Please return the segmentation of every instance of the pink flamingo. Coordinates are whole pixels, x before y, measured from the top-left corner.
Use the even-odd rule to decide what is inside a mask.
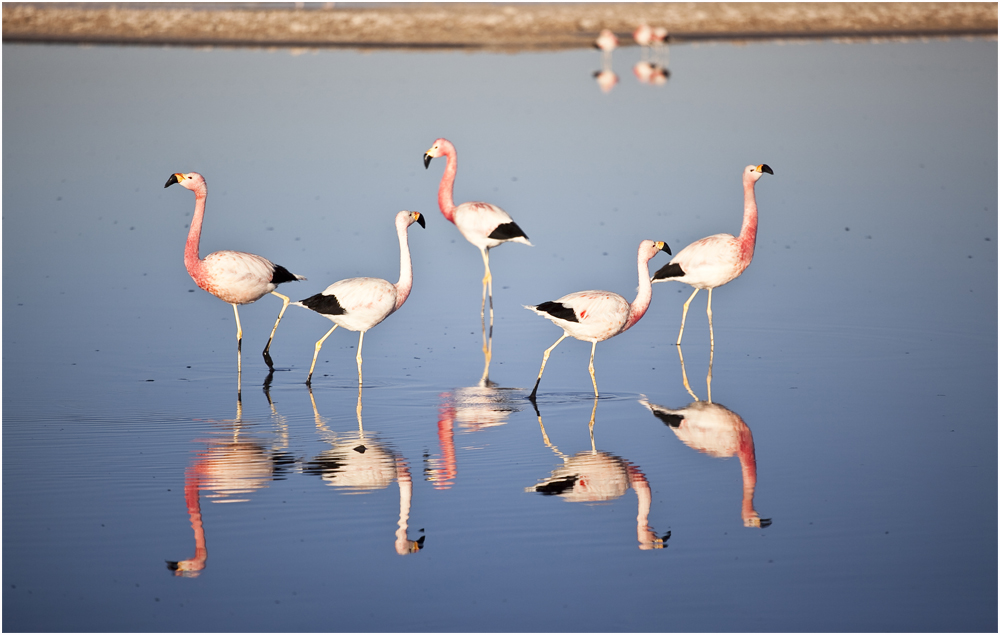
[[[489,250],[505,242],[517,242],[531,246],[526,235],[506,211],[497,206],[482,202],[468,202],[455,206],[453,198],[454,182],[457,170],[457,154],[454,145],[445,138],[438,138],[429,150],[425,152],[423,160],[426,170],[434,157],[446,156],[446,166],[439,186],[438,199],[440,210],[447,220],[453,223],[467,240],[481,251],[485,269],[483,281],[483,301],[480,315],[485,319],[485,307],[488,288],[492,324],[493,309],[492,292],[492,277],[489,264]]]
[[[395,224],[400,247],[400,279],[395,285],[384,279],[361,277],[341,280],[330,285],[322,292],[293,304],[315,311],[333,321],[334,325],[315,345],[315,350],[306,384],[311,386],[311,379],[319,352],[325,339],[340,325],[351,331],[361,331],[356,359],[359,377],[359,388],[362,383],[362,346],[365,332],[380,323],[404,304],[412,288],[413,277],[407,234],[407,228],[415,222],[425,228],[424,216],[420,212],[402,211],[395,216]]]
[[[278,285],[287,282],[306,279],[258,255],[235,251],[217,251],[201,259],[199,255],[200,238],[207,197],[207,185],[203,176],[195,172],[185,174],[177,173],[170,176],[164,187],[179,184],[195,193],[196,204],[185,249],[185,265],[189,274],[199,287],[233,306],[237,327],[238,373],[241,373],[241,346],[242,332],[237,305],[251,303],[270,293],[282,299],[283,304],[263,352],[264,358],[269,367],[273,368],[269,348],[284,312],[289,303],[289,298],[275,291]]]
[[[609,67],[611,55],[612,51],[618,46],[618,39],[614,33],[609,29],[603,29],[594,43],[594,47],[602,51],[602,62],[605,69]]]
[[[648,24],[642,23],[633,33],[633,39],[641,48],[643,61],[648,60],[649,56],[649,48],[653,39],[653,30]]]
[[[606,340],[627,330],[640,320],[647,310],[651,300],[651,284],[648,278],[648,261],[660,251],[671,252],[667,243],[645,240],[640,243],[638,250],[638,267],[639,287],[636,299],[630,304],[620,295],[606,291],[585,291],[568,294],[554,301],[547,301],[535,306],[524,307],[550,320],[564,330],[563,334],[552,346],[545,350],[539,375],[529,398],[534,402],[544,368],[551,351],[568,335],[583,341],[592,342],[589,370],[597,398],[598,394],[593,361],[597,342]]]
[[[604,94],[609,93],[619,81],[619,76],[610,70],[603,70],[601,71],[595,71],[593,75],[599,87]]]
[[[754,252],[758,221],[754,186],[764,173],[773,174],[772,168],[765,164],[747,166],[743,172],[744,204],[745,208],[741,232],[738,238],[728,234],[718,234],[703,238],[685,247],[664,266],[653,275],[652,282],[674,280],[694,286],[694,291],[684,305],[680,330],[676,344],[680,346],[689,305],[700,289],[708,289],[707,313],[709,322],[711,346],[714,350],[714,336],[711,303],[713,289],[726,284],[739,276],[751,263]]]

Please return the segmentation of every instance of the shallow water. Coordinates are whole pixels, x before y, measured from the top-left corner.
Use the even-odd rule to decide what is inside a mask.
[[[591,76],[601,60],[595,51],[528,54],[374,53],[4,45],[3,393],[4,631],[131,631],[995,631],[997,627],[997,42],[954,39],[925,43],[674,46],[666,86],[640,85],[631,74],[638,49],[614,52],[620,82],[605,95]],[[242,400],[238,401],[233,316],[228,306],[194,287],[181,258],[194,196],[163,184],[172,172],[203,172],[210,189],[201,253],[234,248],[261,254],[310,279],[280,289],[299,300],[342,278],[367,274],[395,280],[400,265],[391,219],[402,208],[425,212],[428,227],[409,229],[416,283],[405,306],[364,338],[364,394],[357,394],[356,334],[337,329],[324,344],[310,392],[304,384],[315,342],[331,324],[297,307],[288,308],[271,349],[278,370],[269,376],[260,354],[281,303],[270,297],[243,308]],[[635,293],[635,250],[641,239],[665,240],[675,252],[703,235],[740,230],[742,166],[765,162],[775,170],[756,185],[760,224],[755,261],[742,277],[713,294],[715,349],[710,355],[704,292],[693,301],[680,351],[674,344],[688,286],[657,283],[649,313],[631,331],[598,345],[595,364],[601,399],[593,400],[586,343],[566,339],[549,358],[535,409],[526,396],[558,328],[521,307],[589,288]],[[423,169],[421,155],[439,135],[453,140],[460,154],[456,201],[487,199],[511,212],[535,246],[505,245],[493,251],[495,325],[487,390],[480,313],[482,260],[435,208],[443,159]]]

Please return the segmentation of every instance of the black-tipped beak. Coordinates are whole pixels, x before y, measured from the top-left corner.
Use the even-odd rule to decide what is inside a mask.
[[[425,217],[422,213],[417,213],[417,216],[416,221],[422,228],[426,228]]]
[[[663,251],[669,255],[673,255],[668,244],[664,242],[663,241],[663,246],[662,251]]]
[[[430,156],[429,153],[425,153],[423,159],[424,164],[426,169],[428,168],[431,161],[433,157]]]
[[[172,174],[169,178],[164,186],[164,188],[168,187],[179,182],[177,178],[176,174]]]
[[[761,172],[766,173],[773,175],[774,174],[771,168],[766,164],[762,164],[759,168]]]

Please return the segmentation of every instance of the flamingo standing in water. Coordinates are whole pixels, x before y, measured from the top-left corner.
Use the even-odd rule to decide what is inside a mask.
[[[651,286],[648,273],[648,261],[660,251],[671,252],[667,243],[645,240],[640,243],[638,250],[638,267],[639,287],[636,299],[630,304],[620,295],[606,291],[585,291],[568,294],[554,301],[547,301],[535,306],[524,307],[550,320],[564,330],[564,334],[544,352],[540,372],[529,398],[534,402],[544,368],[551,351],[568,335],[583,341],[592,342],[589,370],[597,398],[598,394],[593,361],[597,342],[606,340],[629,329],[642,318],[649,306],[651,299]]]
[[[689,305],[700,289],[708,289],[707,313],[710,329],[710,343],[714,350],[714,334],[711,303],[713,289],[726,284],[739,276],[751,263],[754,252],[758,221],[754,186],[764,173],[773,174],[772,168],[765,164],[747,166],[743,172],[744,203],[745,207],[742,228],[738,238],[728,234],[718,234],[703,238],[685,247],[664,266],[653,275],[652,283],[673,280],[694,286],[694,291],[684,305],[680,330],[676,344],[680,346]]]
[[[404,304],[411,290],[413,280],[410,254],[407,237],[407,228],[415,222],[422,227],[426,227],[423,215],[419,212],[401,211],[394,217],[400,248],[400,279],[395,285],[384,279],[364,277],[341,280],[330,285],[322,292],[293,304],[312,310],[323,315],[334,322],[334,326],[315,344],[315,350],[306,384],[311,386],[311,379],[319,352],[325,339],[340,325],[351,331],[361,331],[356,358],[359,378],[359,388],[362,383],[362,346],[365,332],[380,323]]]
[[[306,279],[258,255],[235,251],[220,251],[209,254],[202,260],[199,255],[200,238],[207,197],[207,185],[203,176],[197,172],[185,173],[176,173],[170,176],[164,187],[179,184],[195,193],[196,204],[185,249],[185,265],[189,274],[199,287],[233,306],[237,327],[238,373],[241,373],[241,346],[242,332],[237,305],[251,303],[270,293],[282,299],[283,305],[263,352],[264,358],[269,367],[274,367],[268,350],[290,298],[274,291],[282,283]]]
[[[516,242],[531,245],[526,235],[505,210],[497,206],[482,202],[468,202],[455,206],[453,196],[454,182],[457,170],[457,154],[454,145],[445,138],[438,138],[425,154],[423,159],[426,170],[434,157],[446,156],[446,166],[439,186],[438,199],[440,210],[447,220],[453,223],[467,240],[481,251],[485,269],[483,281],[483,301],[480,315],[485,319],[485,307],[488,288],[492,327],[493,320],[492,277],[489,264],[489,250],[505,242]]]

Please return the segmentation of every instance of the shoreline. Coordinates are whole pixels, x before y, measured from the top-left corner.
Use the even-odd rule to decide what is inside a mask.
[[[641,23],[666,26],[670,31],[670,42],[836,39],[861,40],[908,38],[969,37],[997,38],[997,3],[536,3],[514,4],[429,3],[344,4],[336,3],[265,4],[65,3],[3,3],[3,42],[8,43],[240,47],[476,50],[510,52],[590,48],[602,27],[615,31],[621,46],[635,45],[631,31]]]

